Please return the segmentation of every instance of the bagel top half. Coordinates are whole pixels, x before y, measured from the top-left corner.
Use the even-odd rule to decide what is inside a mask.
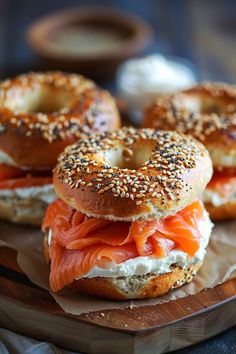
[[[68,145],[78,140],[84,135],[116,128],[120,126],[119,114],[114,100],[108,92],[97,87],[94,82],[79,75],[60,72],[51,72],[37,73],[33,72],[0,82],[0,153],[14,165],[23,169],[51,169],[55,166],[59,153]]]
[[[144,115],[143,127],[151,127],[168,130],[176,130],[180,132],[190,134],[203,143],[207,148],[210,153],[214,167],[236,167],[236,86],[220,83],[203,83],[175,94],[161,96],[155,99],[147,108]]]
[[[59,197],[69,205],[87,215],[102,218],[125,221],[133,221],[141,218],[151,220],[168,216],[180,210],[194,201],[202,192],[211,178],[212,174],[212,164],[208,153],[204,146],[192,137],[171,131],[156,131],[152,129],[144,129],[125,128],[111,132],[98,133],[66,148],[59,158],[59,162],[55,169],[53,178],[55,189]]]

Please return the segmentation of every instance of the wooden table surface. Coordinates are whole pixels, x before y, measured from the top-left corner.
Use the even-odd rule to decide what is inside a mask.
[[[70,6],[98,4],[118,7],[140,15],[151,24],[155,32],[155,40],[148,49],[149,52],[160,51],[164,53],[182,56],[188,58],[194,63],[198,70],[199,79],[205,79],[231,82],[236,84],[236,65],[235,56],[236,48],[235,44],[236,34],[236,1],[230,0],[206,0],[202,1],[190,0],[112,0],[103,0],[99,1],[87,0],[52,0],[48,1],[36,0],[0,0],[0,78],[2,78],[32,69],[40,69],[40,65],[36,57],[30,50],[24,40],[24,33],[27,27],[37,18],[50,12]],[[236,353],[236,327],[206,342],[178,352],[178,354]],[[115,92],[114,81],[101,84]]]

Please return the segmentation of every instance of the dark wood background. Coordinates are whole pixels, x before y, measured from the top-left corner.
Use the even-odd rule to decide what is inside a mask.
[[[5,78],[12,75],[32,69],[36,70],[42,68],[37,58],[27,45],[24,38],[25,31],[32,22],[39,17],[59,9],[75,6],[90,5],[106,5],[124,9],[145,18],[153,28],[155,33],[155,41],[148,47],[147,52],[159,51],[164,53],[186,57],[194,63],[198,71],[198,76],[200,80],[204,79],[226,81],[236,84],[236,1],[232,0],[105,0],[98,1],[86,0],[0,0],[0,78]],[[178,352],[184,354],[236,353],[236,327],[206,342]],[[116,89],[114,79],[110,82],[102,82],[101,85],[110,88],[114,93]]]
[[[39,0],[0,0],[0,76],[3,77],[27,70],[41,67],[35,55],[31,52],[24,39],[25,29],[39,17],[54,11],[72,6],[77,6],[97,4],[125,9],[146,19],[153,28],[155,33],[155,40],[146,51],[159,51],[188,58],[196,65],[200,79],[224,80],[235,84],[236,78],[236,63],[235,59],[236,51],[235,41],[236,35],[236,2],[232,0],[141,0],[102,0],[98,1],[92,0],[51,0],[47,1]]]

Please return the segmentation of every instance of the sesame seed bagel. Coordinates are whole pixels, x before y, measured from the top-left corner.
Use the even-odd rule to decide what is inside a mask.
[[[171,131],[156,131],[152,129],[136,129],[127,127],[112,132],[98,133],[66,148],[59,158],[58,164],[54,170],[53,182],[57,195],[67,204],[89,216],[124,221],[133,221],[140,219],[154,220],[168,216],[180,210],[194,201],[202,192],[212,176],[212,164],[208,153],[204,146],[191,137]]]
[[[104,131],[110,129],[120,127],[120,122],[119,115],[113,99],[107,92],[100,89],[91,81],[79,75],[56,72],[34,73],[33,72],[4,81],[0,85],[0,152],[4,153],[18,166],[22,168],[47,169],[52,169],[55,165],[58,154],[68,145],[81,138],[84,133],[89,134],[98,131]]]
[[[167,95],[157,98],[146,110],[144,116],[143,127],[151,127],[168,130],[176,130],[180,132],[190,134],[203,143],[210,153],[215,168],[222,167],[236,167],[236,87],[227,84],[219,83],[202,83],[191,88],[172,95]]]

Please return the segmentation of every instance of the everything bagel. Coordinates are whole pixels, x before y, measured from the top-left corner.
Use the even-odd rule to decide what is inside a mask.
[[[42,219],[46,206],[56,198],[52,184],[52,170],[56,163],[58,154],[68,145],[83,137],[98,131],[103,131],[119,127],[120,123],[119,115],[114,101],[108,93],[95,86],[93,82],[75,74],[68,74],[60,72],[48,72],[44,73],[29,73],[0,83],[0,217],[14,222],[21,223],[40,224]]]
[[[89,134],[98,131],[104,131],[109,129],[118,128],[120,125],[119,115],[113,99],[107,92],[100,89],[91,81],[81,76],[74,74],[68,74],[60,72],[47,72],[45,73],[31,73],[19,76],[13,79],[3,81],[0,85],[0,151],[6,154],[16,166],[26,169],[52,169],[55,165],[58,154],[68,145],[79,139],[83,133]]]
[[[54,173],[54,184],[56,192],[66,202],[90,216],[109,218],[115,220],[135,220],[141,217],[147,219],[163,217],[178,211],[195,199],[200,190],[204,189],[212,173],[211,162],[207,152],[204,147],[193,139],[173,132],[154,131],[150,129],[136,130],[132,128],[124,128],[118,131],[97,134],[90,138],[79,142],[66,148],[59,158],[59,162]]]
[[[211,83],[205,83],[193,87],[187,90],[171,95],[157,98],[146,110],[144,117],[143,126],[167,130],[175,130],[192,135],[206,146],[211,155],[214,167],[236,167],[236,88],[227,84]]]
[[[153,127],[166,130],[176,130],[181,132],[190,134],[202,142],[208,150],[212,159],[215,173],[212,180],[203,197],[210,214],[214,220],[220,220],[229,219],[236,215],[235,209],[236,201],[236,99],[236,87],[230,85],[218,83],[203,83],[195,86],[187,90],[174,94],[157,98],[145,111],[143,125],[145,127]]]

